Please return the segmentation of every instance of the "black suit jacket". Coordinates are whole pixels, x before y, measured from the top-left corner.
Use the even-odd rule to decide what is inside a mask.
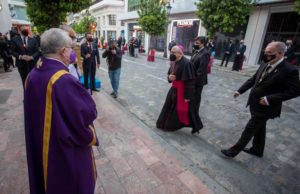
[[[238,91],[241,94],[248,90],[248,89],[252,88],[248,99],[247,106],[250,105],[250,111],[253,116],[257,116],[261,117],[272,118],[279,117],[281,112],[282,102],[296,97],[300,95],[300,90],[299,71],[293,66],[288,63],[284,60],[271,72],[260,82],[260,78],[264,71],[267,66],[266,64],[261,65],[255,74],[247,81],[242,85]],[[266,96],[270,106],[264,106],[259,103],[260,99],[265,96]]]
[[[234,52],[235,48],[234,44],[232,42],[231,46],[230,44],[227,44],[226,48],[225,46],[225,52],[229,52],[229,56],[230,55]]]
[[[83,59],[83,63],[84,67],[86,65],[94,64],[92,65],[99,64],[100,64],[100,59],[99,52],[97,44],[94,43],[90,43],[92,44],[91,48],[92,49],[88,48],[88,43],[83,43],[81,46],[81,56]],[[90,58],[86,58],[86,56],[88,53],[92,55],[91,56]]]
[[[203,49],[199,51],[195,51],[191,58],[191,61],[195,67],[195,68],[197,72],[196,86],[203,86],[207,84],[208,83],[207,76],[208,64],[210,59],[210,55],[208,50],[205,48],[203,48]]]
[[[23,41],[21,37],[22,36],[17,36],[12,39],[12,54],[15,58],[16,56],[16,64],[17,66],[29,63],[33,66],[31,67],[33,67],[40,56],[40,52],[38,46],[38,44],[34,38],[28,37],[26,48],[24,48]],[[23,60],[19,60],[19,56],[21,55],[28,55],[33,57],[35,59],[32,61],[27,62]]]
[[[239,45],[237,45],[236,48],[236,52],[240,52],[240,55],[243,56],[246,50],[246,45],[242,45],[242,47]]]

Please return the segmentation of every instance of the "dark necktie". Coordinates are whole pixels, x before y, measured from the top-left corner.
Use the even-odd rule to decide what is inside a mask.
[[[26,37],[23,37],[23,47],[26,48]]]
[[[271,65],[268,65],[265,70],[261,77],[260,81],[261,81],[266,78],[269,74],[272,67]]]
[[[91,44],[88,44],[88,53],[91,53]]]

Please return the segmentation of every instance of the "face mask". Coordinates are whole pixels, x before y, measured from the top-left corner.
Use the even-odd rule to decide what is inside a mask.
[[[200,46],[199,45],[195,45],[194,43],[193,48],[196,50],[200,49]]]
[[[22,30],[21,32],[23,36],[28,36],[28,31],[26,30]]]
[[[74,64],[76,59],[76,54],[74,50],[72,49],[71,53],[70,54],[70,60],[69,58],[70,62],[68,63],[73,64]]]
[[[88,43],[89,42],[92,42],[94,40],[91,38],[87,38]]]
[[[177,58],[175,54],[170,54],[170,58],[169,56],[170,61],[176,61]]]
[[[264,55],[263,57],[263,61],[264,63],[268,63],[276,58],[276,55]]]

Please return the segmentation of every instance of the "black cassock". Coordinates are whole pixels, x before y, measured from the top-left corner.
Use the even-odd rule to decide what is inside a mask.
[[[172,74],[176,75],[176,81],[183,81],[184,91],[184,99],[189,99],[188,108],[188,116],[189,124],[187,125],[181,122],[178,117],[177,100],[177,95],[178,89],[172,86],[169,90],[163,107],[156,124],[157,128],[167,131],[174,131],[180,129],[184,127],[191,127],[197,131],[203,128],[203,125],[200,118],[195,105],[195,91],[196,71],[194,67],[190,61],[183,56],[182,59],[178,61],[174,65],[169,68],[168,75]],[[170,80],[167,81],[171,82]]]

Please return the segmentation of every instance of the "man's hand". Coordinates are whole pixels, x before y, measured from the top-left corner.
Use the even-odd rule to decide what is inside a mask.
[[[23,60],[28,61],[34,60],[33,59],[33,57],[28,55],[23,55],[22,59],[23,57]]]
[[[240,55],[240,52],[235,53],[238,55]]]
[[[36,66],[38,69],[42,67],[42,63],[41,59],[39,59],[36,64]]]
[[[87,59],[91,57],[91,55],[90,54],[86,54],[85,58]]]
[[[169,80],[172,81],[176,80],[176,75],[171,75],[173,74],[169,75]]]
[[[100,68],[100,64],[97,64],[97,68]]]
[[[116,50],[114,49],[115,50],[111,50],[111,53],[115,55],[116,54]]]
[[[241,95],[240,94],[238,91],[235,91],[233,95],[234,98],[236,98]]]
[[[190,102],[190,99],[185,99],[184,98],[185,102]]]
[[[262,98],[261,98],[259,103],[264,106],[269,106],[268,102],[266,100],[263,96]]]

